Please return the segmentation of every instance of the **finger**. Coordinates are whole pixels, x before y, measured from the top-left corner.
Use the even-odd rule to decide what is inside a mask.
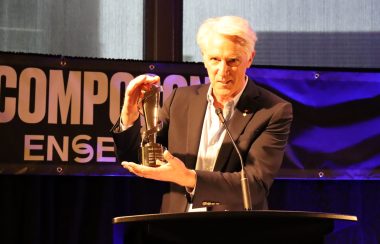
[[[132,162],[123,161],[121,164],[123,167],[124,168],[128,170],[128,171],[132,171],[132,167],[130,166]]]
[[[129,172],[141,177],[145,177],[145,172],[143,168],[145,166],[142,166],[132,162],[123,162],[122,165],[124,168],[128,169]]]
[[[156,161],[156,165],[161,166],[166,164],[167,163],[162,161],[158,159]]]
[[[128,85],[126,90],[128,91],[132,91],[137,87],[138,87],[142,84],[143,84],[146,79],[146,75],[140,75],[131,80],[129,84]]]
[[[126,97],[128,99],[128,103],[133,104],[137,104],[137,101],[142,95],[145,91],[149,91],[154,84],[159,84],[160,82],[160,78],[159,76],[145,75],[142,75],[138,76],[130,82],[125,92],[125,99]]]
[[[134,104],[138,103],[137,102],[137,100],[140,96],[141,90],[141,85],[144,81],[145,77],[145,75],[140,75],[131,81],[127,87],[127,88],[125,91],[125,99],[127,99],[129,103]]]
[[[128,86],[128,90],[131,92],[138,88],[138,87],[145,90],[149,90],[152,85],[157,84],[160,82],[160,78],[159,76],[145,75],[141,75],[132,80]]]
[[[151,84],[159,84],[160,82],[160,77],[156,75],[152,74],[146,74],[146,81]]]
[[[173,160],[175,157],[167,150],[165,150],[163,154],[165,160],[168,162],[171,160]]]
[[[124,166],[128,165],[129,162],[125,161],[122,161],[121,165],[124,167]]]
[[[153,85],[156,85],[160,83],[160,77],[156,75],[146,74],[144,80],[142,80],[141,87],[142,92],[149,91]]]

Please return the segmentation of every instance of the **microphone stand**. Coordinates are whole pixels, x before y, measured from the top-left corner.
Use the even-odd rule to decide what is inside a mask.
[[[248,211],[252,210],[252,204],[248,180],[245,173],[244,166],[241,154],[236,144],[233,139],[231,134],[225,121],[223,114],[222,109],[218,108],[215,108],[215,111],[220,121],[226,129],[227,133],[230,138],[233,145],[239,157],[240,162],[241,166],[241,183],[243,199],[243,204],[244,210]]]

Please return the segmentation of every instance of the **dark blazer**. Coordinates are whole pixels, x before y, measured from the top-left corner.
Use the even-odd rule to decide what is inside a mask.
[[[253,209],[267,209],[267,197],[271,185],[281,165],[292,119],[292,105],[265,89],[256,85],[250,79],[240,98],[233,116],[227,123],[233,137],[242,155],[250,187]],[[165,102],[160,114],[163,124],[163,128],[158,135],[157,141],[167,147],[172,154],[182,160],[188,168],[194,169],[196,161],[207,103],[206,95],[210,85],[198,85],[175,89]],[[216,161],[214,172],[197,171],[197,183],[195,193],[192,199],[193,208],[207,206],[212,210],[243,210],[240,174],[241,167],[238,155],[235,151],[228,135],[226,134]],[[140,123],[138,119],[132,127],[122,133],[117,133],[118,129],[116,124],[113,133],[117,157],[119,161],[132,161],[137,162],[137,154],[140,143]],[[161,212],[185,212],[188,202],[185,188],[171,183],[170,192],[164,194],[161,208]]]

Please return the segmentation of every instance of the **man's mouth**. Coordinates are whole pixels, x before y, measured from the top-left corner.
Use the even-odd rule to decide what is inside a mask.
[[[232,80],[218,80],[218,83],[224,84],[228,84],[232,82]]]

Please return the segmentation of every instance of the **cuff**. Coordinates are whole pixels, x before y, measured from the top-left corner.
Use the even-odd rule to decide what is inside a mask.
[[[195,193],[197,181],[197,174],[195,171],[196,180],[194,188],[191,188],[185,187],[186,191],[186,196],[189,203],[193,202],[192,201],[192,199]]]

